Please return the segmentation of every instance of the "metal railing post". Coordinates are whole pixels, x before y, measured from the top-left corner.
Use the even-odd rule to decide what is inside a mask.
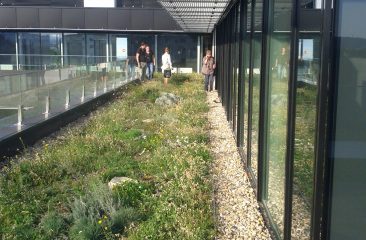
[[[114,64],[114,76],[113,89],[115,89],[116,81],[116,69],[117,71],[116,66],[116,62],[114,62],[113,66]]]
[[[97,95],[97,82],[95,82],[94,85],[94,92],[93,96],[96,97]]]
[[[67,89],[66,92],[66,97],[65,108],[68,109],[69,108],[70,100],[70,89]]]
[[[18,105],[18,119],[17,126],[20,127],[22,126],[23,118],[23,107],[22,105]]]
[[[46,100],[45,103],[45,111],[44,113],[46,118],[47,118],[50,111],[50,96],[48,95],[45,100]]]
[[[107,90],[107,77],[105,76],[103,80],[104,84],[104,90],[103,88],[104,94]]]
[[[83,84],[82,89],[81,103],[82,102],[84,102],[85,96],[85,84]]]

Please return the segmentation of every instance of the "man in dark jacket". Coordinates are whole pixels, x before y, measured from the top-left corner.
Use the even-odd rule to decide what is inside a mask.
[[[146,72],[146,49],[145,51],[146,46],[145,42],[141,42],[141,44],[138,50],[137,51],[136,56],[136,60],[138,68],[142,71],[141,72],[140,80],[143,81],[145,80]]]

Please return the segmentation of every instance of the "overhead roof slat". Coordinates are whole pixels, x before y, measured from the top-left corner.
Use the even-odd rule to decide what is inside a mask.
[[[165,0],[157,0],[169,13],[177,22],[185,32],[206,32],[211,33],[215,25],[219,20],[226,8],[230,1],[231,0]]]

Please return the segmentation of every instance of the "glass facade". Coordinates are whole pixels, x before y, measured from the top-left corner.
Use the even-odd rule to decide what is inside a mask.
[[[236,126],[232,125],[240,149],[252,182],[257,187],[256,192],[268,224],[272,227],[273,239],[365,239],[365,210],[366,193],[363,186],[366,182],[365,174],[366,170],[364,144],[366,138],[364,128],[365,94],[366,34],[362,26],[366,5],[363,1],[301,0],[248,1],[243,0],[232,6],[225,18],[218,25],[215,32],[218,63],[217,86],[229,122],[240,123]],[[236,31],[231,27],[238,23],[241,24],[239,40],[230,37]],[[232,60],[239,56],[239,80],[235,79],[235,62]],[[231,46],[235,46],[237,40],[239,44],[239,52],[231,51]],[[235,15],[239,8],[240,19]],[[239,99],[239,104],[235,104],[235,99]]]

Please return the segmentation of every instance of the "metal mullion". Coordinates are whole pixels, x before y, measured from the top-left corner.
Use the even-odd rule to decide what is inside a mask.
[[[295,135],[296,113],[296,94],[297,90],[296,85],[297,80],[298,38],[298,16],[300,16],[299,11],[300,7],[297,0],[293,0],[292,3],[291,23],[292,33],[291,39],[290,70],[290,77],[288,85],[289,92],[288,96],[287,125],[286,154],[285,169],[285,202],[284,211],[285,209],[284,218],[284,240],[291,240],[292,211],[293,193],[293,175],[294,161],[293,163],[294,155],[294,143]]]
[[[311,229],[311,239],[328,239],[330,227],[329,218],[330,220],[330,202],[332,182],[331,170],[333,165],[328,156],[329,156],[331,140],[331,132],[333,126],[332,119],[330,116],[335,108],[333,101],[335,99],[330,93],[336,94],[335,89],[336,84],[333,80],[335,74],[330,71],[335,65],[334,58],[332,57],[332,53],[335,49],[334,39],[331,33],[332,33],[332,21],[335,23],[332,13],[332,9],[331,1],[324,0],[323,3],[325,2],[322,17],[321,53],[320,78],[318,91],[317,112],[317,124],[315,146],[315,161],[314,166],[315,180],[313,194],[313,203]]]
[[[244,88],[245,90],[244,81],[244,77],[245,73],[244,66],[244,59],[243,48],[244,34],[246,30],[246,26],[247,25],[242,22],[246,22],[246,0],[241,0],[240,3],[240,20],[239,43],[239,63],[238,86],[238,99],[239,103],[238,110],[238,117],[237,136],[238,134],[237,141],[237,146],[239,147],[243,147],[244,139]]]

